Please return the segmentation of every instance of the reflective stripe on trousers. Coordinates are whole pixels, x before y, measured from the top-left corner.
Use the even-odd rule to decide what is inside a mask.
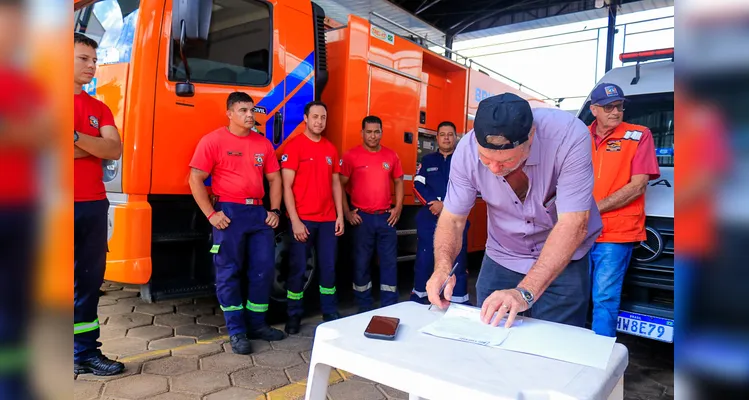
[[[371,289],[372,287],[372,283],[371,281],[366,284],[367,285],[362,286],[358,286],[355,284],[353,284],[353,289],[358,292],[364,292]]]

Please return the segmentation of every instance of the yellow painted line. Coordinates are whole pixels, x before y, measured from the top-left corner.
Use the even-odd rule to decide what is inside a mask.
[[[303,398],[306,393],[306,385],[307,379],[303,379],[303,380],[278,388],[267,393],[263,396],[260,396],[254,400],[289,400]],[[332,369],[330,375],[328,384],[331,385],[339,383],[349,379],[354,375],[339,369]]]
[[[172,351],[185,349],[213,343],[224,340],[228,340],[228,335],[221,336],[215,337],[209,340],[200,340],[195,343],[186,345],[178,346],[171,348],[151,351],[137,354],[132,356],[124,357],[117,360],[124,363],[135,362],[146,359],[156,356],[165,355],[169,355]]]

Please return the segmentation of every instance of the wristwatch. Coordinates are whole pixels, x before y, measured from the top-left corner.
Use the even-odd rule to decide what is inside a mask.
[[[535,300],[534,295],[528,290],[521,287],[516,287],[515,289],[520,292],[523,299],[527,302],[529,309],[533,304]]]
[[[79,138],[79,133],[78,135],[77,131],[74,130],[74,142],[77,142]]]
[[[281,211],[278,209],[272,209],[269,211],[275,214],[280,217],[281,215]]]

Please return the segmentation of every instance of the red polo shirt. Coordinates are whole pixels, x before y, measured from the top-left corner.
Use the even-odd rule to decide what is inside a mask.
[[[303,133],[291,139],[286,146],[285,151],[281,158],[281,164],[282,168],[293,170],[296,174],[292,186],[297,212],[301,219],[317,222],[325,222],[336,221],[336,212],[332,189],[332,175],[340,172],[340,164],[337,150],[331,142],[324,138],[317,142],[312,140]]]
[[[403,171],[399,157],[393,150],[383,147],[377,152],[370,152],[360,145],[348,151],[342,158],[341,174],[349,178],[347,189],[354,207],[366,212],[384,211],[390,208],[392,195],[392,180],[403,177]]]
[[[101,137],[100,128],[107,126],[115,126],[113,115],[108,106],[99,100],[97,100],[84,91],[74,96],[74,129],[80,134],[85,134],[97,137]],[[106,198],[105,187],[103,181],[102,159],[94,156],[74,159],[74,202],[102,200]]]
[[[38,171],[36,150],[32,145],[6,143],[0,146],[0,179],[3,183],[0,193],[0,205],[25,205],[29,206],[38,201]],[[44,107],[44,103],[40,103],[43,94],[37,82],[25,73],[15,69],[0,67],[0,87],[3,91],[0,95],[0,131],[8,130],[11,135],[24,134],[28,121],[34,118],[34,113]]]
[[[232,134],[227,127],[222,127],[202,137],[190,163],[190,167],[211,173],[211,185],[213,194],[219,197],[219,201],[232,202],[243,204],[245,199],[262,199],[265,193],[263,182],[263,175],[279,171],[279,166],[272,144],[263,136],[251,133],[247,136],[242,137]]]

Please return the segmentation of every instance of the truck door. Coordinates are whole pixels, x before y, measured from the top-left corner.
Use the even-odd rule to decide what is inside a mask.
[[[151,194],[188,194],[189,161],[198,142],[205,134],[227,124],[226,101],[228,94],[235,91],[247,92],[255,102],[255,118],[260,124],[255,128],[277,146],[300,125],[304,104],[314,98],[314,69],[311,7],[307,15],[289,7],[286,0],[236,0],[232,1],[214,0],[207,40],[191,40],[184,48],[190,73],[190,80],[194,85],[194,96],[186,97],[177,95],[176,85],[186,80],[186,70],[181,58],[179,41],[173,40],[171,14],[166,12],[161,43],[159,77],[155,94],[156,104],[154,127]],[[291,37],[286,33],[291,26],[309,33]]]

